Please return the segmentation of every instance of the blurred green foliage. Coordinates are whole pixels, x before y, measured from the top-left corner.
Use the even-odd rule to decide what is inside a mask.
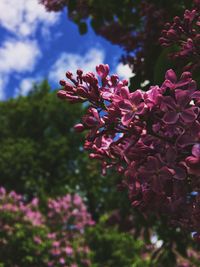
[[[121,206],[124,210],[129,208],[128,198],[126,192],[122,193],[117,192],[117,184],[120,178],[115,175],[101,176],[100,174],[101,166],[95,161],[91,161],[88,157],[88,153],[83,151],[83,136],[74,132],[73,128],[74,124],[78,122],[83,112],[83,107],[70,105],[57,99],[55,92],[51,91],[47,81],[45,81],[41,84],[34,87],[27,97],[22,96],[0,103],[0,176],[1,186],[3,186],[8,190],[14,190],[18,193],[25,194],[28,199],[37,196],[41,198],[45,201],[46,197],[52,197],[62,195],[68,192],[77,192],[85,197],[90,210],[94,218],[98,218],[103,213]]]
[[[121,266],[126,267],[137,267],[142,266],[146,267],[149,266],[149,260],[150,258],[148,254],[148,250],[143,240],[136,239],[127,232],[120,232],[117,225],[113,227],[108,226],[106,222],[108,219],[108,215],[103,215],[101,219],[97,225],[92,228],[88,229],[86,235],[88,242],[89,246],[93,248],[94,252],[93,259],[95,267],[102,267],[100,266],[109,267]]]
[[[11,218],[7,212],[4,216],[4,223],[11,229],[9,234],[9,231],[0,231],[0,267],[14,267],[14,265],[21,267],[27,267],[36,266],[45,267],[48,259],[48,251],[51,247],[51,242],[46,239],[46,236],[49,230],[43,226],[34,226],[29,222],[24,220],[13,223],[15,218]],[[34,237],[40,237],[41,243],[34,242]]]
[[[76,157],[79,152],[79,148],[76,144],[80,139],[79,135],[73,135],[72,127],[77,118],[80,114],[81,108],[77,107],[73,109],[69,106],[62,103],[56,98],[55,93],[50,93],[50,89],[46,80],[26,97],[21,97],[0,103],[0,139],[1,145],[0,152],[0,174],[1,184],[8,189],[14,189],[18,192],[27,194],[29,196],[36,194],[42,195],[43,194],[53,195],[64,191],[70,176],[74,175],[76,171],[75,164]]]

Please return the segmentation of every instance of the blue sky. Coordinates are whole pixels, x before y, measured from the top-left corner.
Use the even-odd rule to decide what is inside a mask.
[[[131,76],[131,72],[128,66],[124,66],[118,61],[122,52],[121,47],[111,44],[101,37],[96,35],[90,27],[88,33],[84,35],[80,35],[76,25],[67,19],[67,11],[56,13],[50,13],[46,12],[43,6],[38,4],[38,0],[0,0],[0,94],[0,99],[2,100],[19,95],[26,95],[31,88],[34,82],[38,82],[47,77],[53,89],[57,88],[59,80],[64,78],[64,75],[67,70],[76,71],[77,68],[81,68],[86,71],[94,71],[96,65],[100,63],[109,63],[112,73],[118,73],[121,78],[127,78]]]

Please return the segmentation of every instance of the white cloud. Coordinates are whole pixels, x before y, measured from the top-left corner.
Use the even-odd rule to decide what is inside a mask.
[[[39,4],[39,0],[0,0],[0,25],[17,36],[28,36],[34,34],[38,27],[42,25],[42,29],[49,26],[53,24],[57,21],[59,17],[59,13],[51,12],[51,13],[46,11],[43,5]]]
[[[6,95],[4,91],[9,80],[11,74],[20,74],[20,79],[23,74],[34,70],[35,65],[42,54],[41,49],[36,40],[36,32],[40,31],[44,39],[46,39],[50,36],[49,27],[57,22],[60,16],[60,13],[50,12],[52,13],[46,11],[43,5],[39,4],[39,0],[0,0],[0,26],[13,35],[12,39],[8,38],[1,44],[0,49],[0,99],[4,99]],[[22,94],[26,94],[29,89],[28,81],[24,81],[21,83],[22,87]]]
[[[30,77],[28,78],[24,78],[21,82],[18,89],[17,87],[15,90],[15,96],[21,95],[25,96],[30,92],[33,87],[33,86],[36,81],[34,78]]]
[[[78,69],[82,69],[85,71],[83,72],[91,71],[95,71],[95,68],[97,64],[103,63],[105,56],[104,51],[101,49],[93,48],[89,50],[88,50],[86,54],[84,55],[69,53],[62,53],[57,60],[51,69],[49,76],[49,80],[56,82],[57,84],[59,80],[63,78],[65,74],[68,70],[74,73],[76,73],[77,68]]]
[[[3,75],[0,74],[0,100],[4,100],[5,99],[5,95],[4,88],[6,87],[8,80],[7,76]]]
[[[121,63],[119,63],[116,68],[116,72],[121,79],[125,79],[129,80],[130,78],[134,76],[134,75],[131,69],[128,64],[125,65]]]
[[[17,74],[22,74],[27,72],[31,72],[34,68],[36,64],[38,59],[41,55],[37,42],[28,40],[23,42],[19,40],[11,39],[4,42],[0,49],[0,99],[3,100],[5,99],[5,88],[9,81],[10,75]],[[25,89],[25,84],[24,87]]]
[[[19,73],[33,70],[34,67],[37,61],[40,56],[40,51],[38,46],[36,42],[28,40],[23,42],[12,39],[4,42],[2,46],[0,48],[0,73],[3,74],[8,74],[12,72],[16,72]]]
[[[33,88],[34,80],[35,79],[29,78],[25,78],[27,79],[23,79],[20,84],[20,93],[23,95],[27,95],[29,91]]]

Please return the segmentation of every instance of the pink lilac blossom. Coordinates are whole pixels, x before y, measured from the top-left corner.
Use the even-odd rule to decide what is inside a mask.
[[[58,97],[73,103],[89,102],[88,109],[81,122],[74,127],[79,132],[87,130],[84,148],[90,152],[90,157],[101,160],[104,175],[108,168],[114,168],[124,176],[121,186],[128,188],[130,200],[133,206],[137,206],[145,214],[152,212],[167,215],[171,223],[182,226],[190,231],[200,232],[200,227],[197,222],[200,218],[199,198],[193,196],[193,192],[200,192],[199,168],[200,154],[199,150],[200,142],[200,135],[197,129],[200,124],[199,110],[200,94],[190,72],[183,72],[179,80],[173,70],[167,70],[165,80],[161,86],[151,86],[147,93],[139,90],[130,93],[126,80],[120,81],[116,75],[109,76],[109,65],[100,65],[96,68],[98,76],[92,73],[83,74],[83,70],[78,70],[76,78],[69,72],[65,73],[71,83],[61,80],[62,89],[58,91]]]
[[[5,189],[1,187],[0,194],[0,211],[9,211],[17,214],[21,214],[22,218],[27,221],[31,222],[32,224],[36,226],[40,226],[44,222],[44,218],[38,209],[38,204],[37,206],[38,201],[37,199],[33,199],[33,201],[28,204],[25,204],[22,196],[13,191],[9,193],[7,193]]]
[[[79,258],[81,266],[90,266],[91,264],[89,259],[90,251],[85,242],[82,236],[85,228],[94,224],[90,214],[88,213],[85,205],[82,199],[79,195],[75,194],[73,195],[67,194],[67,195],[53,199],[49,199],[48,201],[47,220],[47,224],[53,233],[49,236],[53,242],[52,243],[53,249],[52,247],[51,253],[52,257],[51,262],[52,266],[57,266],[58,262],[62,266],[65,264],[76,264]],[[81,252],[74,247],[74,241],[79,248],[83,247],[84,252]]]
[[[31,227],[48,229],[49,232],[46,233],[46,240],[38,234],[33,235],[33,243],[43,246],[44,242],[49,242],[49,249],[47,253],[47,257],[48,261],[42,266],[52,266],[56,267],[67,266],[91,266],[90,257],[90,250],[85,240],[83,235],[85,228],[94,224],[94,223],[81,197],[76,194],[72,195],[68,194],[62,197],[48,200],[48,208],[46,216],[39,211],[39,201],[36,197],[29,203],[25,202],[22,196],[13,191],[9,193],[2,187],[0,187],[0,231],[6,232],[8,237],[13,235],[16,231],[16,224],[22,223],[24,226],[26,222]],[[9,246],[9,237],[7,240],[0,238],[0,244],[7,246],[11,249]],[[5,218],[8,214],[8,221],[7,224]]]
[[[72,195],[68,194],[63,197],[59,197],[55,199],[49,199],[48,202],[48,211],[47,215],[48,219],[48,224],[51,228],[53,230],[55,225],[56,229],[60,226],[62,229],[63,227],[67,230],[75,232],[77,231],[79,232],[83,231],[86,226],[89,226],[94,224],[94,222],[91,217],[91,216],[87,211],[86,207],[81,198],[81,197],[76,194]],[[56,244],[55,242],[54,245]]]
[[[55,266],[59,262],[63,267],[63,264],[67,264],[76,265],[77,261],[77,258],[80,259],[81,266],[90,266],[91,264],[90,259],[89,261],[90,250],[82,237],[85,228],[94,224],[90,214],[87,211],[86,207],[83,202],[82,198],[76,194],[72,195],[68,194],[67,195],[53,199],[49,199],[48,201],[47,220],[47,224],[52,231],[55,231],[48,236],[53,241],[52,244],[53,247],[51,251],[52,258],[50,262],[51,266]],[[76,248],[73,246],[74,242],[78,245],[78,249]]]

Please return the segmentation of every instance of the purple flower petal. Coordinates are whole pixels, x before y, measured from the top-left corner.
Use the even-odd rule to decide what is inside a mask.
[[[147,109],[144,103],[142,102],[137,108],[136,114],[143,114],[146,110]]]
[[[135,92],[130,94],[130,101],[134,103],[136,105],[137,105],[141,102],[142,98],[142,96],[141,92],[137,91],[135,91]]]
[[[118,107],[123,111],[123,110],[128,111],[129,111],[133,110],[133,105],[131,105],[130,101],[126,100],[123,100],[118,103]]]
[[[167,71],[165,75],[165,79],[171,81],[172,83],[176,83],[177,79],[177,77],[175,73],[172,69],[171,69]]]
[[[175,92],[175,96],[178,104],[183,108],[190,102],[191,98],[190,99],[191,92],[190,92],[187,90],[184,91],[180,89],[177,89]]]
[[[176,102],[175,101],[172,97],[168,96],[166,96],[163,100],[162,106],[165,106],[164,110],[167,110],[166,107],[172,110],[176,110],[177,106]]]
[[[196,157],[200,158],[200,144],[195,144],[192,149],[192,155],[194,155]]]
[[[121,121],[123,125],[128,126],[129,122],[130,123],[134,116],[134,113],[128,112],[130,113],[127,113],[123,116],[122,117]]]
[[[174,178],[178,180],[182,180],[186,179],[187,176],[186,171],[184,167],[180,168],[182,167],[175,167],[175,173]]]
[[[163,90],[161,91],[165,91],[168,87],[169,88],[173,90],[176,86],[169,80],[165,80],[163,84],[162,85],[161,89]]]
[[[171,179],[173,174],[174,174],[174,171],[165,166],[160,170],[160,176],[162,179],[163,180],[170,180]]]
[[[191,156],[187,157],[185,161],[186,161],[187,165],[190,166],[191,165],[192,166],[198,163],[199,161],[200,160],[196,157]]]
[[[177,156],[177,152],[174,148],[170,147],[166,150],[166,155],[165,156],[168,163],[170,163],[170,164],[175,162]]]
[[[148,171],[150,170],[151,172],[155,172],[155,171],[160,169],[161,168],[161,164],[159,160],[155,157],[151,156],[149,156],[148,159],[146,166],[146,170]]]
[[[129,90],[127,87],[122,87],[120,91],[120,94],[122,98],[129,99],[130,95]]]
[[[191,145],[195,143],[195,138],[193,138],[190,134],[184,133],[184,134],[180,136],[177,140],[177,145],[183,148],[184,147],[189,146],[187,145]]]
[[[185,122],[188,123],[192,122],[197,118],[197,114],[195,112],[196,109],[194,108],[189,108],[191,109],[187,109],[183,111],[180,115],[181,119]]]
[[[195,91],[192,95],[191,97],[194,99],[197,99],[195,98],[199,99],[200,97],[200,91]]]
[[[164,115],[163,120],[166,124],[174,124],[178,121],[179,117],[179,114],[177,112],[173,111],[170,111],[168,112]]]

